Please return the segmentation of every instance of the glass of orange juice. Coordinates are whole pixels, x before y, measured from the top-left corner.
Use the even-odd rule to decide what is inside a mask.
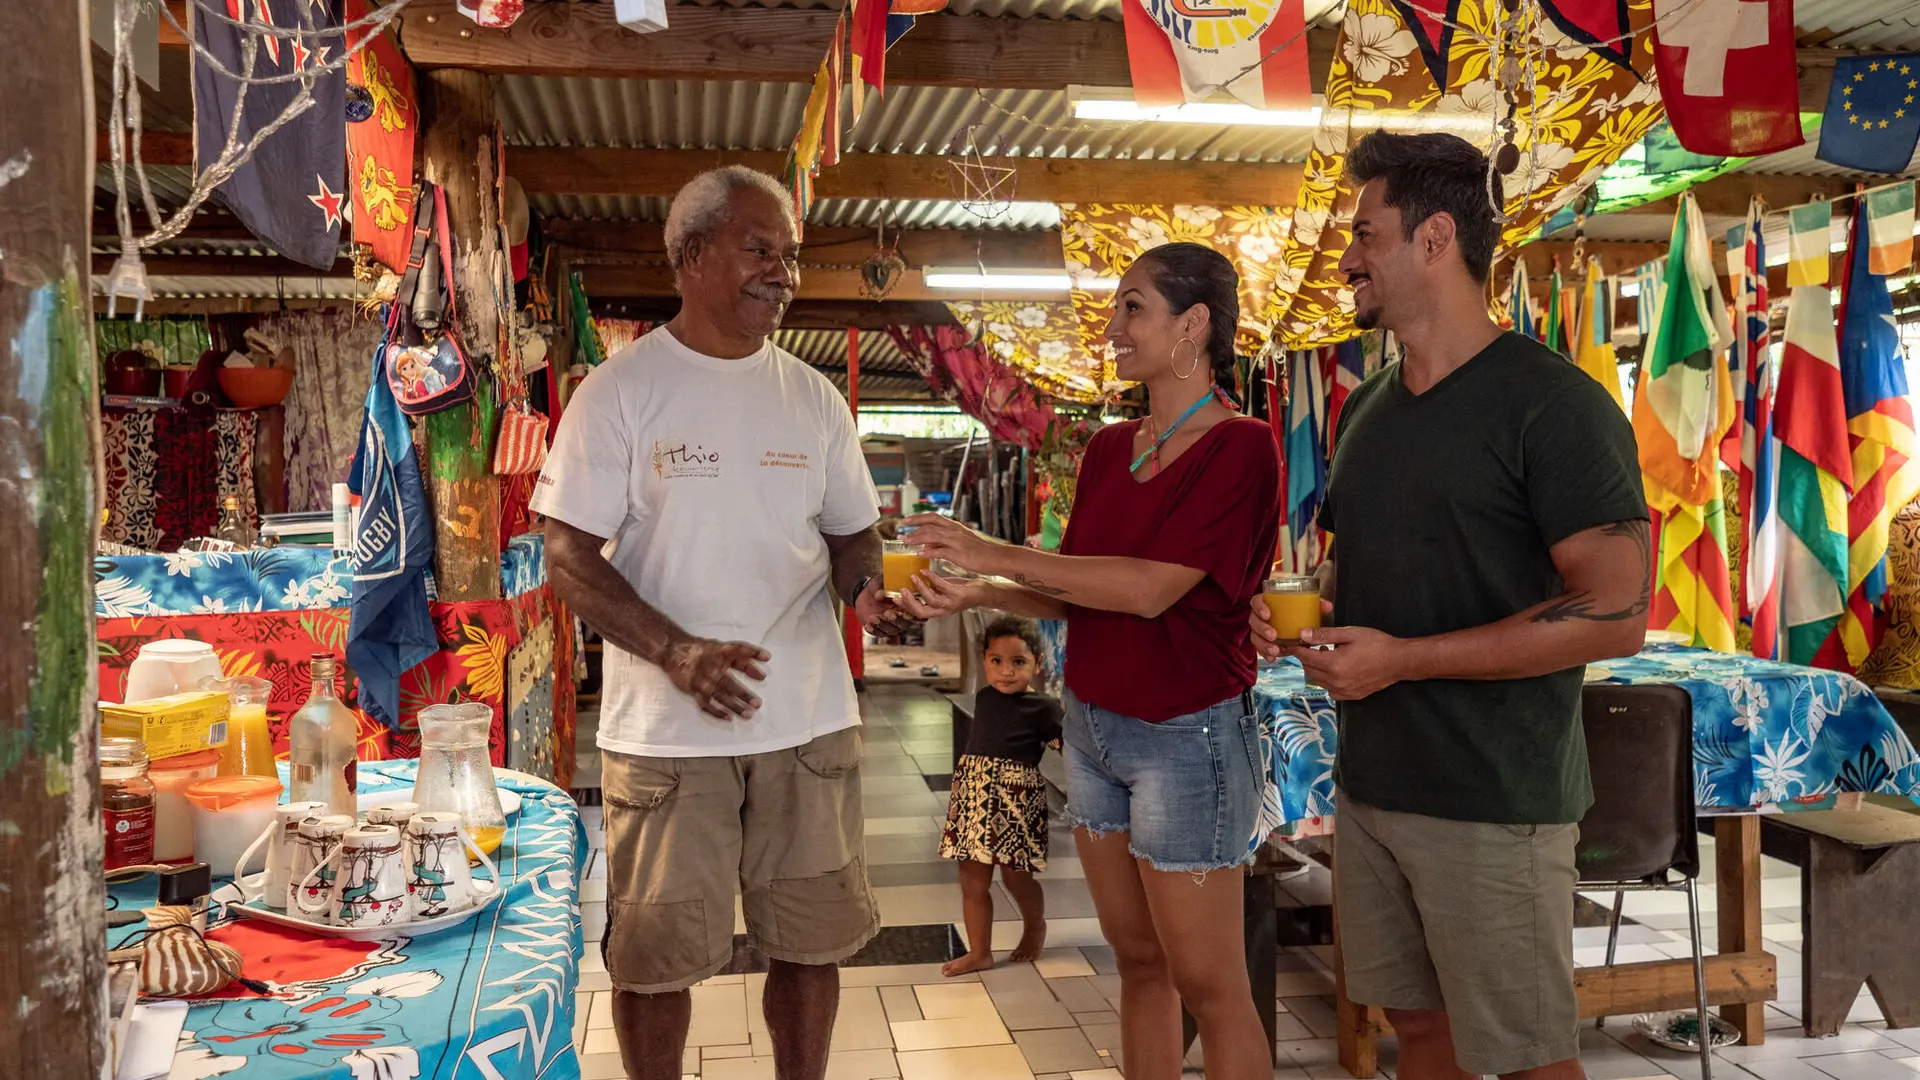
[[[888,592],[897,594],[912,589],[912,578],[916,573],[931,573],[931,563],[928,558],[902,541],[885,541],[883,547],[883,587]]]
[[[1307,576],[1281,575],[1266,581],[1263,586],[1263,600],[1268,610],[1268,621],[1282,645],[1299,645],[1303,630],[1322,627],[1322,614],[1320,584],[1316,578]]]

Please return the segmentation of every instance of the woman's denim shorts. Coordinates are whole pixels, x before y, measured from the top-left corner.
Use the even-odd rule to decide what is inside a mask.
[[[1083,703],[1069,691],[1065,699],[1064,741],[1068,780],[1067,822],[1094,835],[1129,832],[1131,852],[1159,871],[1201,873],[1251,863],[1250,844],[1262,798],[1258,727],[1246,694],[1162,723],[1151,723]]]

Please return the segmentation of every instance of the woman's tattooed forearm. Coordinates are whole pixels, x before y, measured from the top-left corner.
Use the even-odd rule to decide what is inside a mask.
[[[1624,608],[1612,611],[1597,611],[1597,600],[1590,591],[1584,590],[1567,594],[1550,601],[1534,615],[1533,622],[1556,623],[1578,619],[1603,622],[1620,621],[1644,616],[1651,604],[1651,534],[1649,522],[1642,520],[1630,520],[1612,523],[1601,528],[1603,535],[1628,539],[1634,541],[1642,578],[1641,588],[1637,599]]]
[[[1011,577],[1018,585],[1035,593],[1049,597],[1060,597],[1066,595],[1067,590],[1051,586],[1039,579],[1030,577],[1023,573],[1016,573]]]

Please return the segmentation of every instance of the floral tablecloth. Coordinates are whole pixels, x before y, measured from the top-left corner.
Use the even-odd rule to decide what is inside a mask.
[[[240,949],[245,975],[272,983],[278,993],[266,999],[245,990],[193,1005],[177,1049],[170,1080],[536,1080],[578,1080],[581,1073],[572,1038],[583,936],[577,896],[588,848],[578,809],[565,793],[549,785],[504,778],[499,783],[522,794],[522,810],[512,818],[496,861],[510,885],[504,897],[465,923],[425,937],[361,943],[317,936],[241,918],[208,934]],[[379,786],[411,790],[414,762],[365,763],[359,773],[363,790]],[[153,903],[152,879],[111,888],[110,895],[123,908]],[[110,932],[115,943],[135,927]]]
[[[1690,648],[1654,644],[1633,657],[1609,662],[1589,670],[1589,680],[1617,684],[1675,684],[1689,692],[1694,704],[1694,759],[1696,802],[1704,809],[1780,809],[1823,804],[1838,792],[1901,794],[1920,801],[1920,754],[1869,689],[1852,675]],[[1261,824],[1289,838],[1325,833],[1334,808],[1333,767],[1337,738],[1334,704],[1324,691],[1307,687],[1299,663],[1289,660],[1263,668],[1254,694],[1272,779]]]

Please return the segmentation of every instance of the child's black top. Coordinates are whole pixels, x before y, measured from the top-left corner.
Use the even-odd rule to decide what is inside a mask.
[[[1061,737],[1062,706],[1055,699],[1032,691],[1007,694],[985,685],[977,694],[973,721],[965,753],[975,756],[1003,758],[1038,766],[1046,744]]]

